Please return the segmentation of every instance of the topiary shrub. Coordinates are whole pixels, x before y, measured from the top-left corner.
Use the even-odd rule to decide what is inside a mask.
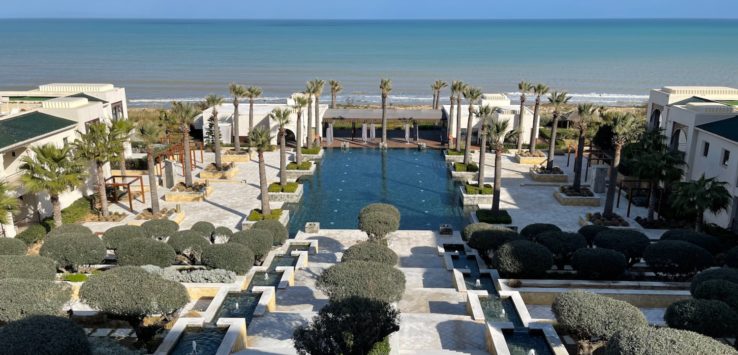
[[[140,267],[122,266],[92,276],[79,288],[80,299],[88,305],[115,318],[127,321],[131,325],[140,341],[145,342],[152,338],[156,332],[168,318],[189,302],[187,291],[183,285],[177,282],[166,280],[156,275],[147,272]],[[144,327],[144,317],[155,314],[160,314],[164,316],[154,323],[150,322]]]
[[[37,256],[6,255],[0,257],[0,279],[14,278],[23,279],[54,280],[56,276],[56,264],[54,260],[45,257]]]
[[[39,315],[12,322],[0,328],[0,349],[6,354],[45,354],[49,355],[58,354],[92,355],[91,349],[84,329],[69,319],[53,316],[43,316]]]
[[[215,227],[212,223],[205,221],[200,221],[193,224],[193,225],[190,229],[194,231],[198,232],[204,236],[209,238],[213,233],[215,231]]]
[[[596,225],[585,225],[580,228],[577,233],[578,233],[584,236],[586,240],[589,247],[593,247],[596,235],[603,231],[612,229],[606,226]]]
[[[713,254],[718,253],[721,249],[721,243],[719,239],[713,236],[686,229],[676,229],[664,232],[660,238],[660,240],[676,240],[690,243],[703,248]]]
[[[21,240],[16,239],[12,238],[0,238],[0,255],[25,255],[27,252],[27,247],[26,243]]]
[[[677,240],[662,240],[647,247],[644,252],[644,258],[646,262],[656,274],[682,278],[690,277],[698,272],[707,268],[714,263],[713,256],[706,250],[694,244]]]
[[[89,228],[79,224],[66,224],[56,227],[49,232],[47,236],[50,237],[54,237],[66,234],[90,234],[90,235],[94,234]]]
[[[506,228],[494,228],[490,229],[479,229],[472,232],[468,242],[468,246],[478,251],[481,256],[488,258],[491,251],[495,251],[502,245],[508,242],[521,239],[517,232]]]
[[[249,230],[236,232],[229,239],[228,243],[239,243],[249,248],[254,253],[255,259],[263,261],[273,247],[273,234],[267,230],[261,229],[251,229]]]
[[[473,223],[467,225],[462,232],[462,239],[465,241],[469,241],[474,234],[481,232],[483,233],[487,231],[497,231],[501,230],[506,231],[512,231],[508,228],[487,223]]]
[[[164,219],[159,219],[155,220],[151,220],[144,222],[141,226],[149,237],[152,238],[165,241],[175,233],[179,230],[179,226],[176,222]]]
[[[333,300],[337,300],[354,296],[363,297],[390,303],[401,299],[405,289],[405,276],[403,272],[387,264],[363,261],[349,261],[334,265],[325,270],[318,278],[316,286]]]
[[[715,268],[706,270],[699,273],[693,278],[690,287],[690,293],[694,296],[696,289],[704,282],[711,280],[721,280],[738,284],[738,269],[734,268],[724,267],[722,268]]]
[[[738,268],[738,247],[734,247],[728,251],[725,255],[724,262],[725,266],[733,268]]]
[[[252,229],[257,229],[266,230],[272,233],[274,245],[282,245],[289,237],[289,232],[285,226],[278,221],[274,220],[263,220],[255,223],[252,227]]]
[[[69,268],[73,271],[77,270],[79,266],[98,264],[103,261],[108,250],[100,238],[92,234],[64,234],[58,236],[46,239],[40,250],[40,255],[51,258],[56,261],[59,266],[63,268]]]
[[[382,240],[386,235],[399,229],[399,220],[394,215],[387,213],[374,211],[376,212],[373,212],[360,215],[358,228],[367,234],[370,240]]]
[[[37,224],[33,224],[35,225],[30,225],[27,229],[17,234],[15,238],[21,240],[27,244],[27,245],[31,245],[35,243],[43,240],[46,236],[47,232],[44,226]]]
[[[175,262],[176,254],[175,250],[168,244],[156,240],[145,238],[135,238],[124,242],[120,245],[116,253],[118,265],[125,266],[130,266],[153,265],[163,267],[170,266]]]
[[[713,337],[721,337],[734,336],[738,330],[738,314],[729,306],[724,302],[716,300],[694,299],[690,299],[672,303],[666,310],[664,314],[664,319],[669,327],[693,331],[705,335]]]
[[[593,244],[599,248],[604,248],[618,251],[624,254],[628,259],[629,265],[633,265],[639,261],[642,257],[645,249],[650,243],[649,238],[644,234],[635,230],[615,229],[611,229],[597,234]]]
[[[614,250],[597,248],[593,249],[587,248],[583,248],[574,252],[571,259],[571,265],[580,277],[588,279],[601,280],[615,280],[621,277],[626,270],[628,265],[625,255]]]
[[[0,279],[0,322],[9,322],[19,320],[26,317],[34,315],[61,315],[63,306],[70,300],[72,293],[71,288],[66,284],[46,280],[24,279]]]
[[[553,254],[554,262],[559,270],[563,270],[565,265],[569,264],[573,253],[579,249],[588,247],[586,240],[582,234],[566,232],[546,232],[538,234],[535,238],[535,241],[548,249]]]
[[[109,229],[104,233],[102,239],[108,249],[116,250],[122,242],[132,238],[143,238],[147,237],[147,234],[143,228],[139,226],[127,225],[122,225],[120,226],[116,226]]]
[[[709,281],[701,282],[695,290],[693,296],[699,299],[717,300],[725,303],[738,313],[738,284],[723,280],[707,280]]]
[[[360,211],[359,216],[360,221],[364,215],[372,214],[376,212],[388,214],[394,217],[399,221],[401,220],[401,216],[400,212],[394,205],[383,203],[373,203],[366,206]]]
[[[396,253],[389,248],[379,243],[369,242],[362,242],[352,246],[343,252],[341,262],[356,261],[355,260],[382,263],[394,266],[398,261],[398,257]]]
[[[168,239],[167,244],[171,246],[177,254],[182,256],[186,260],[183,262],[190,264],[200,264],[202,254],[204,249],[212,243],[199,232],[191,230],[185,230],[183,231],[179,231],[175,233]]]
[[[560,328],[576,337],[579,343],[580,353],[592,353],[593,342],[610,340],[617,332],[637,327],[646,327],[648,323],[642,312],[636,307],[626,302],[580,290],[562,292],[556,296],[552,305],[552,310]],[[581,350],[589,350],[589,352],[581,352]]]
[[[215,237],[219,236],[224,237],[229,237],[233,235],[234,234],[232,230],[231,229],[227,227],[220,226],[214,229],[213,236]]]
[[[559,232],[562,230],[559,227],[553,224],[541,223],[535,223],[529,225],[525,227],[520,231],[520,235],[528,239],[533,239],[539,234],[552,231]]]
[[[541,245],[525,240],[516,240],[503,244],[494,254],[492,263],[502,276],[507,277],[523,277],[528,278],[542,276],[550,269],[553,264],[553,257],[550,251]]]
[[[631,329],[626,329],[615,334],[608,342],[604,355],[662,355],[685,354],[706,354],[723,355],[736,354],[735,349],[716,340],[690,331],[668,328],[642,327],[635,327]]]
[[[245,246],[238,243],[230,243],[226,244],[211,245],[204,249],[202,259],[202,263],[210,268],[223,269],[235,272],[240,275],[246,274],[254,264],[255,259],[254,254],[250,249]]]

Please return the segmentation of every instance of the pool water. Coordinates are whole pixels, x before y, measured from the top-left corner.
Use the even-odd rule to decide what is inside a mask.
[[[488,296],[490,297],[480,297],[479,299],[487,322],[511,322],[516,327],[525,327],[515,308],[512,298],[506,297]]]
[[[454,183],[449,177],[443,155],[438,150],[391,149],[384,151],[376,149],[326,149],[322,161],[318,166],[314,175],[303,177],[304,193],[301,204],[285,204],[284,207],[290,211],[290,235],[294,236],[298,231],[303,229],[306,222],[320,222],[321,228],[330,229],[357,229],[357,216],[363,207],[371,203],[380,202],[392,204],[400,210],[401,214],[400,230],[437,230],[440,224],[450,224],[457,230],[463,227],[465,217],[454,188]]]
[[[535,355],[554,355],[542,332],[530,331],[524,329],[510,331],[506,330],[504,334],[507,345],[511,355],[529,355],[533,354],[530,350],[534,350]]]
[[[169,354],[176,355],[189,355],[193,354],[202,355],[209,355],[216,354],[217,350],[226,334],[227,330],[228,329],[211,327],[201,328],[187,327],[184,332],[173,349]]]
[[[278,255],[273,258],[273,259],[268,269],[269,271],[273,271],[276,270],[276,267],[287,266],[295,266],[297,262],[298,257],[293,256],[289,255]]]
[[[215,319],[224,318],[244,318],[249,325],[257,305],[261,293],[245,292],[232,292],[228,293],[216,314]]]
[[[294,243],[290,243],[287,250],[286,255],[291,255],[293,251],[309,251],[310,249],[310,244],[306,243],[296,243],[292,242]]]
[[[271,271],[267,272],[256,272],[253,276],[250,283],[249,288],[250,289],[256,286],[265,287],[276,287],[279,285],[283,272],[278,272]]]

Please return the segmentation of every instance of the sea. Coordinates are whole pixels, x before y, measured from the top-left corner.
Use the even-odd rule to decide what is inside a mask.
[[[434,80],[460,80],[489,92],[504,92],[517,99],[517,83],[523,80],[570,92],[574,102],[591,102],[610,105],[631,105],[645,103],[650,89],[668,85],[738,85],[738,20],[465,20],[443,21],[237,20],[71,20],[0,20],[0,90],[25,89],[52,82],[103,82],[125,87],[132,107],[154,107],[166,105],[173,100],[195,101],[211,93],[225,95],[230,82],[263,87],[263,102],[279,102],[292,93],[304,90],[306,81],[316,78],[340,81],[345,89],[337,96],[340,103],[367,104],[380,102],[378,86],[381,77],[392,79],[391,104],[428,104],[432,101],[430,85]],[[330,91],[325,89],[323,100],[329,100]]]

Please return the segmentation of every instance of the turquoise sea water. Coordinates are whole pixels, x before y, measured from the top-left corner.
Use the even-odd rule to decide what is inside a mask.
[[[376,102],[379,77],[393,78],[393,103],[430,102],[429,84],[436,79],[467,81],[488,91],[513,92],[521,79],[538,82],[576,94],[575,99],[614,103],[645,101],[649,88],[671,85],[701,84],[736,85],[738,66],[738,20],[629,20],[431,21],[283,21],[149,20],[0,20],[2,50],[0,54],[0,76],[3,88],[25,88],[48,82],[112,82],[127,88],[132,105],[146,106],[165,103],[173,99],[197,99],[209,93],[225,94],[230,81],[262,86],[267,100],[276,100],[303,89],[305,81],[316,77],[341,80],[346,88],[339,101]]]

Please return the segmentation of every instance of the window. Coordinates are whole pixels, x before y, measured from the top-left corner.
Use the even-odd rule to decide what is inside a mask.
[[[703,144],[703,156],[706,157],[708,156],[709,152],[710,145],[708,141],[707,143],[706,140]]]
[[[730,151],[728,150],[723,150],[722,159],[722,165],[724,166],[728,166],[730,158]]]

